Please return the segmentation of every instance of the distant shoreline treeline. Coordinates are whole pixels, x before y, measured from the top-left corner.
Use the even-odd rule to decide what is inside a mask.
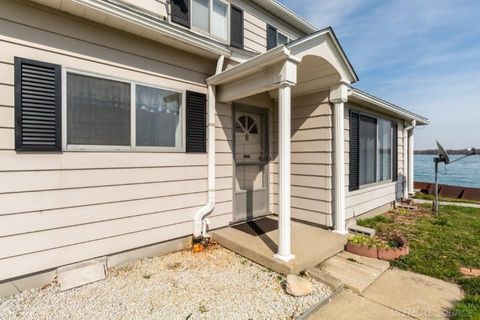
[[[415,149],[414,154],[421,155],[437,155],[438,153],[437,149],[428,149],[424,150],[416,150]],[[469,149],[458,149],[452,150],[454,149],[450,150],[446,150],[449,155],[465,155],[470,153],[471,152],[467,150]],[[480,154],[480,150],[478,147],[477,149],[476,148],[477,152],[476,154]]]

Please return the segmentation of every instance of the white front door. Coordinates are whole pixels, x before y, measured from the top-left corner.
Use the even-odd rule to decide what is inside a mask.
[[[263,110],[259,110],[247,108],[237,108],[235,111],[235,123],[234,127],[235,133],[235,205],[234,222],[249,220],[267,214],[267,182],[266,165],[268,161],[266,143],[267,145],[267,129],[266,114]]]

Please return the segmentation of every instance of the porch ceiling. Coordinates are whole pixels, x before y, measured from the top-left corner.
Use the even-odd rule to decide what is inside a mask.
[[[292,84],[292,95],[299,95],[324,90],[340,82],[349,84],[359,80],[334,35],[332,30],[328,28],[276,48],[222,72],[207,79],[207,84],[217,86],[217,99],[222,102],[229,102],[262,92],[271,91],[272,96],[276,95],[276,89],[286,83]]]

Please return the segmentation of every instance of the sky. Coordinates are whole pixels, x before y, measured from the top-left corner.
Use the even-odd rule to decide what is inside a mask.
[[[480,148],[480,0],[394,0],[278,0],[319,28],[332,27],[360,79],[354,86],[360,89],[426,117],[431,121],[430,125],[417,128],[415,134],[415,149],[436,149],[435,140],[440,141],[445,147],[454,149],[475,146]]]

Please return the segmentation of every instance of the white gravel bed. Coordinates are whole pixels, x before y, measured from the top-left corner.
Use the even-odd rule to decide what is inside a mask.
[[[315,289],[311,295],[297,298],[286,294],[283,287],[284,277],[219,246],[212,246],[202,253],[194,254],[189,251],[179,252],[160,257],[150,258],[108,269],[106,280],[62,292],[55,283],[44,288],[29,290],[11,297],[0,299],[0,319],[46,319],[50,320],[59,319],[203,319],[294,319],[313,305],[327,298],[331,293],[330,289],[323,284],[312,281]]]

